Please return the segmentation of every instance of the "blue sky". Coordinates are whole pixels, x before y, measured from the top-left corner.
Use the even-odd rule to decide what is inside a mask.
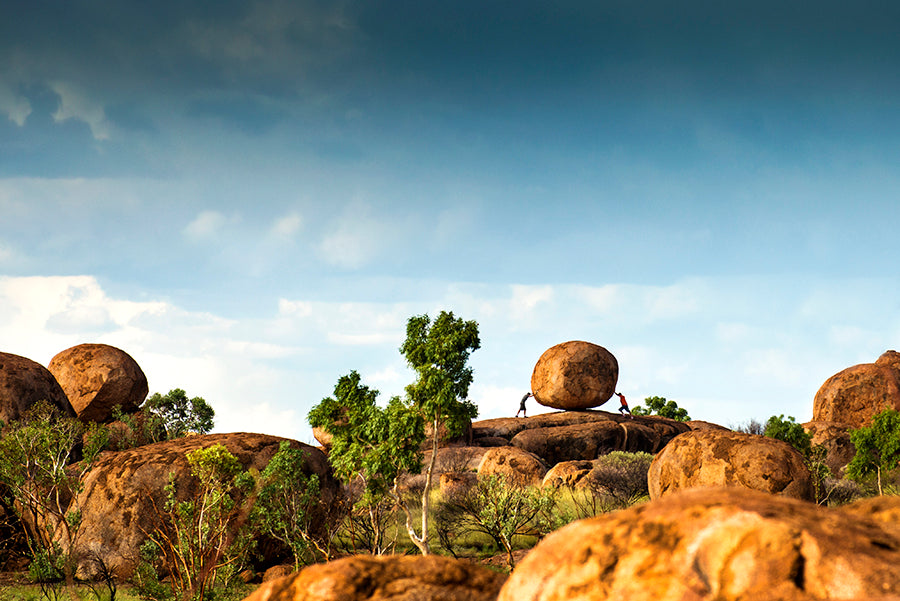
[[[476,379],[470,394],[485,418],[514,414],[539,354],[555,343],[578,338],[604,345],[620,360],[620,388],[634,403],[651,394],[674,399],[695,417],[730,425],[782,413],[809,420],[815,391],[833,373],[900,345],[900,283],[896,267],[896,224],[900,222],[900,45],[895,30],[900,8],[891,3],[665,2],[641,2],[103,2],[21,2],[0,23],[0,348],[47,364],[54,354],[79,342],[104,342],[121,347],[139,360],[154,392],[181,387],[217,408],[217,431],[254,430],[311,440],[305,414],[352,368],[387,398],[412,380],[398,351],[408,316],[445,309],[481,324],[482,348],[471,357]]]

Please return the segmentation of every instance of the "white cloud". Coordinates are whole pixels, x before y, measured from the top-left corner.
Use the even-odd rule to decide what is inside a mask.
[[[272,234],[280,238],[291,238],[303,228],[303,220],[301,215],[296,212],[292,212],[276,220],[271,229]]]
[[[8,119],[20,127],[24,126],[26,121],[32,110],[30,103],[27,98],[17,93],[0,78],[0,113],[5,113]]]
[[[229,221],[227,217],[218,211],[210,210],[206,210],[199,213],[183,230],[184,235],[190,240],[195,241],[208,239],[217,236]]]
[[[110,125],[106,118],[105,112],[102,106],[88,98],[87,94],[77,87],[65,82],[52,82],[49,87],[61,98],[59,105],[53,116],[55,122],[61,122],[71,119],[83,121],[90,127],[93,137],[98,141],[108,140],[110,136]]]
[[[370,205],[360,202],[353,202],[345,208],[340,217],[332,225],[322,239],[318,251],[323,260],[335,266],[347,269],[358,269],[378,258],[386,244],[397,234],[395,225],[390,225],[373,215]]]
[[[537,314],[540,307],[553,302],[554,296],[554,291],[552,286],[532,286],[514,285],[511,287],[512,295],[510,302],[510,312],[512,319],[520,323],[524,321],[531,323],[536,319],[541,319]]]

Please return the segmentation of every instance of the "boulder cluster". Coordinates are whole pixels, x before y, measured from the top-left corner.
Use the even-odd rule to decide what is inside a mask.
[[[140,557],[140,548],[159,522],[166,502],[166,486],[174,480],[180,501],[189,498],[196,489],[196,480],[190,471],[186,453],[220,444],[236,457],[245,470],[263,470],[278,449],[284,438],[256,433],[230,433],[226,434],[196,435],[119,450],[102,452],[85,474],[83,488],[71,502],[80,509],[81,527],[73,555],[80,558],[100,558],[104,566],[120,577],[130,577]],[[149,391],[146,376],[136,361],[121,349],[103,344],[82,344],[60,352],[45,367],[27,358],[0,352],[0,418],[6,424],[24,418],[29,408],[41,401],[49,402],[64,416],[74,417],[86,423],[93,422],[109,425],[113,435],[128,428],[124,423],[114,421],[115,408],[140,420],[139,410]],[[326,457],[320,449],[289,439],[290,446],[306,450],[304,472],[318,475],[321,495],[327,504],[340,493]],[[91,559],[80,564],[77,573],[80,577],[91,577],[99,564]],[[64,545],[68,542],[59,534],[59,544]]]

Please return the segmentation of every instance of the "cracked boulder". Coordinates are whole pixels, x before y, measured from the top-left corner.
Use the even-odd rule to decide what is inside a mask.
[[[900,410],[900,359],[895,351],[887,351],[876,362],[857,365],[845,369],[826,380],[815,395],[812,421],[836,422],[854,429],[871,425],[873,416],[887,408]]]
[[[75,414],[64,391],[49,370],[33,360],[14,354],[0,352],[0,419],[5,424],[23,418],[28,409],[40,401],[46,401],[59,409],[63,415],[74,418]]]
[[[773,438],[738,432],[711,430],[698,430],[681,434],[672,439],[655,457],[648,472],[649,493],[652,500],[683,489],[724,486],[735,486],[799,499],[812,500],[814,495],[811,477],[802,455],[787,443]]]
[[[900,537],[896,522],[900,502],[894,501],[894,508],[833,509],[761,492],[734,488],[683,491],[630,509],[575,522],[545,537],[517,567],[502,589],[497,601],[621,600],[638,601],[809,601],[827,599],[883,600],[900,598]]]

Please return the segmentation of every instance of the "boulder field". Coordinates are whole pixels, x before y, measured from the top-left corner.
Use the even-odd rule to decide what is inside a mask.
[[[836,509],[758,491],[729,487],[682,491],[633,508],[575,522],[547,536],[519,562],[509,578],[484,567],[445,557],[355,556],[305,568],[299,572],[265,583],[244,601],[362,601],[366,600],[419,601],[491,600],[506,601],[596,601],[626,599],[630,601],[808,601],[832,599],[886,601],[900,599],[900,496],[868,499]]]

